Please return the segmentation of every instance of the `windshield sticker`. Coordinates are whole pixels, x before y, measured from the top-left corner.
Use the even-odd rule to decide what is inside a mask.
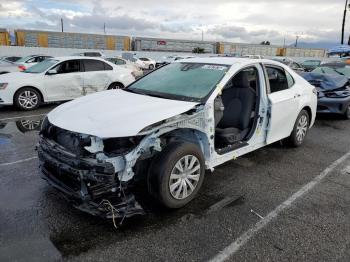
[[[227,69],[228,68],[224,66],[212,65],[204,65],[203,64],[202,69],[214,70],[218,70],[223,71]]]

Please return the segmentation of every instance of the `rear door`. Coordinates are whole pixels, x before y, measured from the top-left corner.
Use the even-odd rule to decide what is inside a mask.
[[[269,121],[266,142],[269,144],[280,140],[287,137],[291,134],[293,128],[297,117],[300,111],[298,111],[301,97],[301,92],[297,87],[293,78],[286,70],[281,67],[270,65],[265,65],[265,71],[268,78],[269,90],[268,99],[270,104],[269,111]]]
[[[83,91],[84,95],[100,91],[106,90],[111,81],[110,78],[110,74],[112,73],[113,67],[104,62],[99,60],[89,59],[82,59],[82,62],[84,70],[83,76],[84,82],[84,87]]]
[[[46,73],[45,77],[44,87],[46,91],[47,96],[50,101],[67,100],[73,99],[83,95],[83,79],[80,62],[79,60],[69,60],[60,63],[52,69],[57,70],[57,74],[50,74]]]

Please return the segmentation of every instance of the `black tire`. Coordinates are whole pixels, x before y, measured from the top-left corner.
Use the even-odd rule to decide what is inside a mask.
[[[113,83],[109,85],[108,90],[116,89],[120,89],[124,88],[124,85],[120,83]]]
[[[289,138],[287,138],[287,141],[290,146],[294,147],[298,147],[302,145],[307,135],[308,129],[309,131],[310,121],[310,117],[307,111],[306,110],[302,110],[299,114],[294,125],[293,131],[292,132]],[[297,132],[301,130],[299,129],[302,128],[305,133],[302,134],[304,135],[299,135],[301,134]],[[306,124],[304,124],[305,122],[306,119]]]
[[[28,111],[33,110],[39,107],[42,101],[41,100],[41,95],[36,89],[29,87],[23,87],[16,92],[14,98],[14,105],[19,109],[24,111]],[[29,100],[25,100],[26,97]]]
[[[195,197],[202,185],[205,173],[205,163],[203,155],[200,148],[196,144],[185,142],[172,142],[160,153],[154,159],[151,165],[148,176],[148,189],[151,195],[152,195],[163,205],[168,208],[172,208],[173,209],[182,207],[189,203]],[[179,186],[174,188],[174,191],[180,191],[181,198],[185,195],[184,191],[190,194],[185,198],[179,199],[174,196],[170,189],[171,185],[175,186],[176,182],[171,184],[174,179],[170,178],[175,169],[176,164],[185,158],[192,156],[196,163],[192,167],[188,166],[189,168],[193,170],[197,168],[199,162],[199,168],[194,173],[187,171],[187,174],[182,173],[182,175],[189,175],[198,178],[196,181],[192,178],[189,177],[185,178],[177,178],[181,180]],[[185,184],[186,190],[184,189],[183,180],[191,180],[191,184],[194,188],[192,190],[187,181]]]
[[[347,120],[349,120],[350,118],[350,103],[348,106],[347,104],[347,108],[344,114],[344,118]]]
[[[152,64],[149,65],[149,70],[153,70],[154,69],[154,65]]]

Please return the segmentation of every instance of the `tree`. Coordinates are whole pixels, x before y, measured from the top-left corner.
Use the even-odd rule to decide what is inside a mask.
[[[205,52],[204,48],[197,47],[193,49],[192,53],[199,53],[197,54],[201,53],[205,53]]]

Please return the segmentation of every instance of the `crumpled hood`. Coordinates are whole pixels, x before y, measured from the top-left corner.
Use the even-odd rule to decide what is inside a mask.
[[[62,105],[56,108],[48,114],[48,120],[54,125],[66,130],[96,136],[102,138],[122,137],[135,136],[143,129],[148,126],[185,112],[192,108],[199,103],[171,100],[141,95],[121,90],[109,90],[82,97]]]

